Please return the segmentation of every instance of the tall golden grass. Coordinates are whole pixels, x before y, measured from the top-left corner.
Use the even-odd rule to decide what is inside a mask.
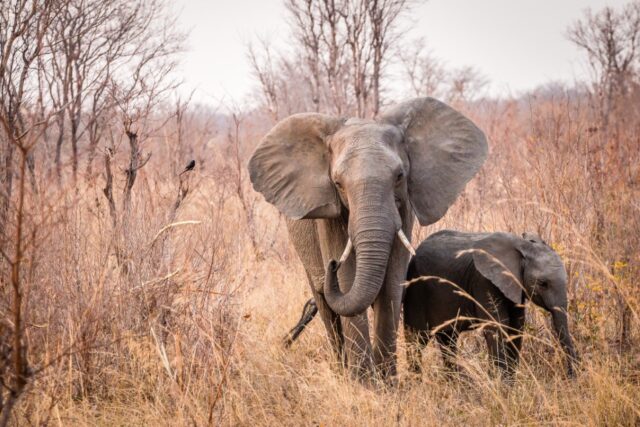
[[[460,359],[469,378],[457,380],[444,375],[438,349],[432,343],[424,356],[425,376],[417,380],[406,372],[404,342],[400,339],[398,386],[364,386],[340,373],[330,355],[321,323],[316,320],[288,351],[282,348],[281,339],[296,320],[309,293],[303,269],[287,239],[283,218],[251,190],[244,165],[253,147],[268,127],[257,113],[243,115],[238,135],[222,126],[214,137],[195,118],[182,142],[174,140],[170,122],[163,137],[147,143],[154,155],[133,187],[132,208],[114,228],[103,192],[104,178],[98,175],[77,186],[52,184],[46,176],[38,176],[37,191],[28,192],[29,229],[33,240],[25,259],[26,338],[34,379],[12,418],[17,425],[638,425],[640,421],[640,355],[637,350],[639,319],[638,289],[640,224],[639,155],[640,116],[630,113],[602,134],[584,97],[558,90],[517,100],[481,102],[463,107],[489,136],[491,153],[485,166],[441,222],[414,232],[414,242],[441,228],[468,230],[537,231],[562,255],[570,276],[570,320],[582,363],[576,380],[565,379],[563,356],[542,311],[530,305],[521,364],[514,385],[505,385],[491,373],[484,344],[477,332],[464,335]],[[179,180],[169,169],[183,143],[198,161],[196,170],[185,175],[190,189],[175,211]],[[116,167],[114,186],[117,204],[125,177]],[[115,164],[127,163],[116,156]]]

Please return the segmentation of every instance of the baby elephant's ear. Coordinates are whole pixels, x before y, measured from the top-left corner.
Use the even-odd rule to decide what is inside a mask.
[[[522,268],[522,254],[517,250],[518,241],[516,237],[510,234],[504,233],[494,233],[474,244],[473,258],[476,269],[485,277],[489,280],[510,300],[517,304],[523,303]]]

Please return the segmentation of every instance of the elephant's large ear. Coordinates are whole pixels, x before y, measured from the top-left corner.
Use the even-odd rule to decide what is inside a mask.
[[[522,261],[523,257],[518,249],[519,242],[517,237],[506,233],[493,233],[487,237],[476,242],[473,248],[473,259],[476,269],[485,277],[489,280],[509,299],[515,303],[522,304],[524,294],[522,285],[523,281],[522,272]]]
[[[335,217],[340,214],[340,204],[338,196],[329,175],[329,155],[325,139],[341,127],[345,120],[315,113],[303,113],[290,116],[277,124],[261,141],[250,159],[248,167],[251,181],[255,190],[262,194],[268,202],[274,205],[284,214],[293,219],[310,218],[326,218]]]
[[[483,133],[473,122],[457,111],[445,104],[433,98],[417,98],[399,104],[381,116],[380,120],[397,126],[403,130],[411,166],[408,181],[409,195],[420,224],[425,226],[435,222],[443,216],[467,183],[477,172],[486,158],[488,149],[486,139]]]

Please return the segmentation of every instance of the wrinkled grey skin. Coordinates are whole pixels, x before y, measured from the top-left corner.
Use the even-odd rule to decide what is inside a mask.
[[[441,347],[446,367],[455,371],[456,342],[460,332],[467,330],[479,322],[492,321],[505,325],[502,333],[494,326],[485,327],[484,333],[488,348],[494,362],[506,379],[511,378],[517,366],[522,340],[525,312],[524,302],[529,299],[551,313],[556,334],[567,356],[567,370],[569,377],[574,375],[574,363],[577,357],[569,331],[567,317],[567,274],[561,259],[538,235],[525,233],[522,238],[506,233],[468,233],[446,230],[430,235],[417,249],[416,257],[411,260],[407,275],[408,280],[424,276],[436,276],[456,284],[477,302],[456,293],[460,289],[434,278],[416,281],[408,286],[403,301],[405,333],[408,349],[409,369],[420,374],[420,351],[426,344],[432,331]]]
[[[289,236],[304,266],[313,295],[325,326],[333,349],[341,361],[347,362],[352,372],[361,378],[370,378],[376,366],[384,377],[395,374],[395,353],[402,289],[399,285],[405,277],[409,254],[395,236],[399,228],[410,237],[415,214],[422,225],[433,223],[442,217],[469,180],[474,176],[486,158],[487,147],[484,135],[470,120],[446,105],[431,98],[417,98],[397,105],[375,120],[345,119],[314,113],[295,114],[278,123],[261,141],[249,162],[250,177],[255,189],[287,216]],[[338,267],[329,261],[339,259],[350,237],[355,248],[348,259]],[[373,306],[373,344],[370,339],[366,309]]]

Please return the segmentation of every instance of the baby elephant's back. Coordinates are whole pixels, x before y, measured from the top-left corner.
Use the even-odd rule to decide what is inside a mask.
[[[471,253],[466,251],[473,248],[475,242],[487,236],[487,233],[466,233],[448,230],[443,230],[432,235],[422,242],[416,251],[416,255],[412,260],[409,267],[407,276],[408,280],[426,276],[435,277],[417,281],[407,287],[404,298],[404,320],[406,324],[418,329],[428,329],[439,325],[459,315],[459,309],[468,305],[468,300],[456,293],[456,289],[449,281],[464,288],[469,280],[469,275],[475,274]],[[436,278],[446,279],[444,281]]]
[[[470,251],[476,242],[488,236],[489,233],[468,233],[449,230],[443,230],[431,235],[420,244],[416,251],[416,255],[408,272],[408,279],[423,276],[438,276],[455,282],[459,281],[472,261],[472,255]]]

